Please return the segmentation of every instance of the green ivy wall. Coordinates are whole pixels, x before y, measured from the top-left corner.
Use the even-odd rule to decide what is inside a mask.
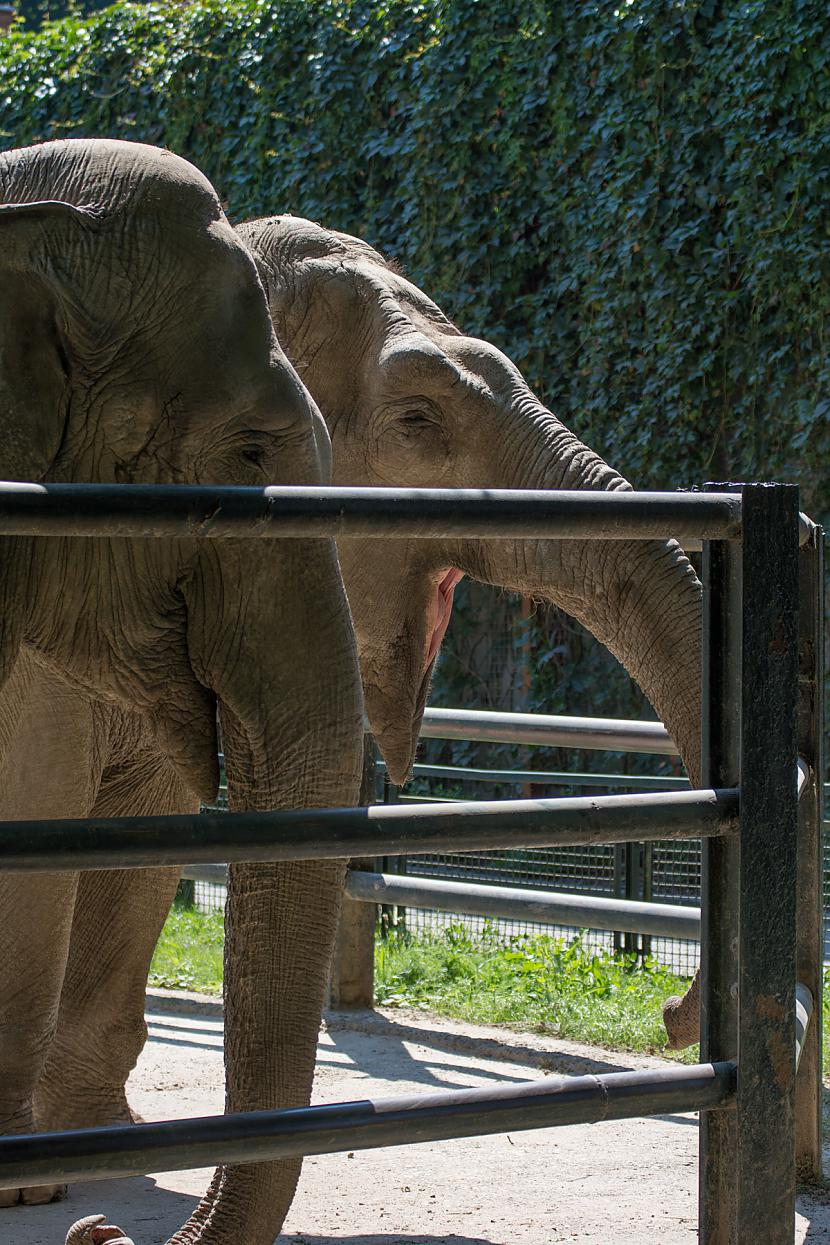
[[[830,74],[830,7],[801,0],[562,0],[204,0],[191,4],[121,4],[85,20],[70,17],[35,34],[16,33],[0,42],[0,147],[63,136],[112,135],[168,145],[200,165],[221,191],[233,219],[284,209],[363,236],[391,255],[466,329],[489,337],[511,355],[552,408],[634,482],[645,487],[688,485],[710,478],[773,478],[799,481],[805,507],[821,518],[830,514]],[[542,673],[533,698],[551,703]]]

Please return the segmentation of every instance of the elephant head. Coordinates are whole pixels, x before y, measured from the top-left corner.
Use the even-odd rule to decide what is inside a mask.
[[[241,224],[237,230],[257,260],[280,342],[320,406],[332,439],[335,484],[471,488],[628,489],[628,483],[563,425],[532,392],[515,366],[492,344],[462,334],[429,299],[364,242],[288,215]],[[402,782],[411,768],[432,665],[448,620],[454,586],[461,574],[558,604],[599,638],[634,676],[676,740],[691,774],[699,768],[701,587],[687,559],[675,541],[609,542],[470,540],[370,542],[349,539],[337,542],[355,624],[368,714],[394,782]]]
[[[311,483],[323,481],[329,465],[328,437],[315,406],[275,339],[255,266],[224,218],[211,185],[191,166],[171,154],[134,143],[67,140],[0,156],[0,417],[4,421],[0,471],[7,480],[228,484]],[[300,681],[297,654],[322,700],[307,715],[316,730],[340,720],[338,680],[325,677],[332,653],[324,642],[309,661],[307,611],[330,627],[351,717],[356,709],[346,614],[332,543],[235,540],[217,543],[9,538],[4,541],[3,630],[0,645],[0,677],[9,670],[21,641],[31,645],[71,680],[104,697],[118,699],[144,712],[163,749],[195,793],[211,799],[217,787],[215,700],[219,701],[225,745],[236,791],[273,807],[278,785],[290,797],[300,749],[310,741],[294,730],[285,738],[286,706]],[[343,776],[335,765],[321,781],[339,791]],[[352,775],[352,746],[345,771]]]
[[[137,144],[76,139],[0,155],[0,477],[9,480],[264,485],[326,482],[330,463],[328,437],[318,410],[277,343],[255,264],[224,217],[213,188],[194,167],[168,153]],[[144,717],[148,731],[194,793],[211,800],[217,788],[216,707],[222,730],[232,808],[353,804],[357,795],[362,752],[362,705],[353,635],[333,541],[67,539],[47,538],[2,540],[0,681],[8,675],[21,644],[87,695],[124,704]],[[285,1106],[306,1099],[311,1074],[293,1048],[313,1049],[325,978],[327,939],[313,934],[303,964],[308,1004],[286,1012],[274,980],[280,953],[275,925],[292,913],[304,932],[336,920],[338,870],[241,866],[234,871],[228,917],[227,971],[240,996],[228,1005],[229,1097],[236,1108],[271,1105],[278,1081]],[[216,1221],[226,1214],[250,1241],[274,1237],[259,1203],[276,1198],[269,1168],[220,1172],[210,1202]],[[249,1236],[240,1203],[260,1226]],[[197,1222],[187,1230],[188,1242],[200,1239]]]

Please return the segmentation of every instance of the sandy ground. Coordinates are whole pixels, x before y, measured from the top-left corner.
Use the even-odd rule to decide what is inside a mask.
[[[677,1115],[310,1158],[306,1160],[299,1190],[280,1241],[297,1245],[543,1245],[577,1241],[585,1245],[689,1245],[696,1240],[697,1117]],[[321,1102],[429,1089],[492,1085],[537,1079],[551,1072],[575,1073],[661,1066],[660,1059],[618,1056],[603,1050],[425,1018],[416,1012],[334,1014],[320,1038],[314,1100]],[[132,1235],[137,1245],[160,1245],[187,1216],[207,1182],[208,1171],[198,1170],[72,1187],[64,1203],[0,1212],[0,1245],[62,1245],[67,1226],[82,1215],[103,1211]],[[149,1017],[150,1039],[131,1083],[131,1102],[149,1120],[219,1112],[222,1107],[222,1017],[216,1012],[184,1014],[155,999]],[[823,1192],[800,1196],[794,1241],[830,1241],[830,1197]]]

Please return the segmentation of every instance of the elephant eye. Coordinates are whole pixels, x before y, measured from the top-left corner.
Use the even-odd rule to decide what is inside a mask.
[[[411,409],[403,412],[398,418],[400,423],[408,429],[415,431],[422,429],[427,429],[435,426],[435,420],[421,410]]]
[[[264,464],[265,456],[264,450],[261,446],[255,445],[246,445],[240,452],[240,456],[247,462],[256,466],[260,467]]]

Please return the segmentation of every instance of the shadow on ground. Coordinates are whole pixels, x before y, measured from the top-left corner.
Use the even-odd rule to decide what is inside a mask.
[[[521,1036],[506,1030],[498,1039],[444,1030],[411,1020],[397,1021],[378,1013],[330,1013],[327,1032],[335,1050],[368,1077],[393,1082],[407,1082],[444,1089],[469,1087],[469,1069],[461,1060],[487,1061],[491,1067],[483,1068],[478,1062],[475,1068],[476,1082],[514,1084],[536,1080],[534,1076],[518,1076],[515,1067],[541,1070],[559,1076],[586,1076],[629,1071],[637,1062],[618,1062],[611,1051],[607,1059],[575,1053],[541,1049],[521,1041]],[[696,1116],[665,1114],[655,1118],[695,1128],[698,1122]],[[432,1052],[444,1052],[458,1055],[458,1062],[447,1062],[433,1056]],[[326,1064],[326,1046],[318,1050],[318,1064]],[[385,1045],[374,1050],[366,1038],[376,1038]],[[416,1055],[407,1049],[407,1043],[421,1048]],[[492,1065],[499,1063],[513,1065],[502,1071]]]
[[[371,1236],[307,1236],[303,1233],[290,1233],[286,1236],[280,1236],[279,1245],[496,1245],[488,1236],[442,1236],[402,1235],[398,1233],[376,1233]]]
[[[454,1235],[434,1235],[387,1233],[342,1237],[337,1237],[289,1233],[280,1237],[277,1245],[496,1245],[491,1238],[486,1238]]]
[[[136,1177],[128,1179],[80,1183],[70,1186],[68,1195],[64,1200],[43,1206],[22,1206],[2,1211],[0,1239],[7,1245],[62,1245],[68,1228],[77,1220],[93,1214],[104,1214],[109,1222],[116,1223],[140,1245],[164,1241],[185,1222],[200,1200],[196,1197],[166,1189],[151,1177]]]
[[[492,1060],[570,1075],[617,1072],[630,1070],[632,1063],[616,1061],[612,1052],[603,1059],[555,1050],[545,1050],[522,1042],[521,1036],[508,1030],[497,1039],[445,1030],[407,1018],[399,1021],[377,1012],[357,1011],[353,1012],[331,1012],[327,1014],[327,1029],[335,1045],[342,1049],[357,1035],[367,1035],[419,1044],[431,1049],[451,1052],[477,1059]],[[552,1048],[557,1039],[550,1037]]]

